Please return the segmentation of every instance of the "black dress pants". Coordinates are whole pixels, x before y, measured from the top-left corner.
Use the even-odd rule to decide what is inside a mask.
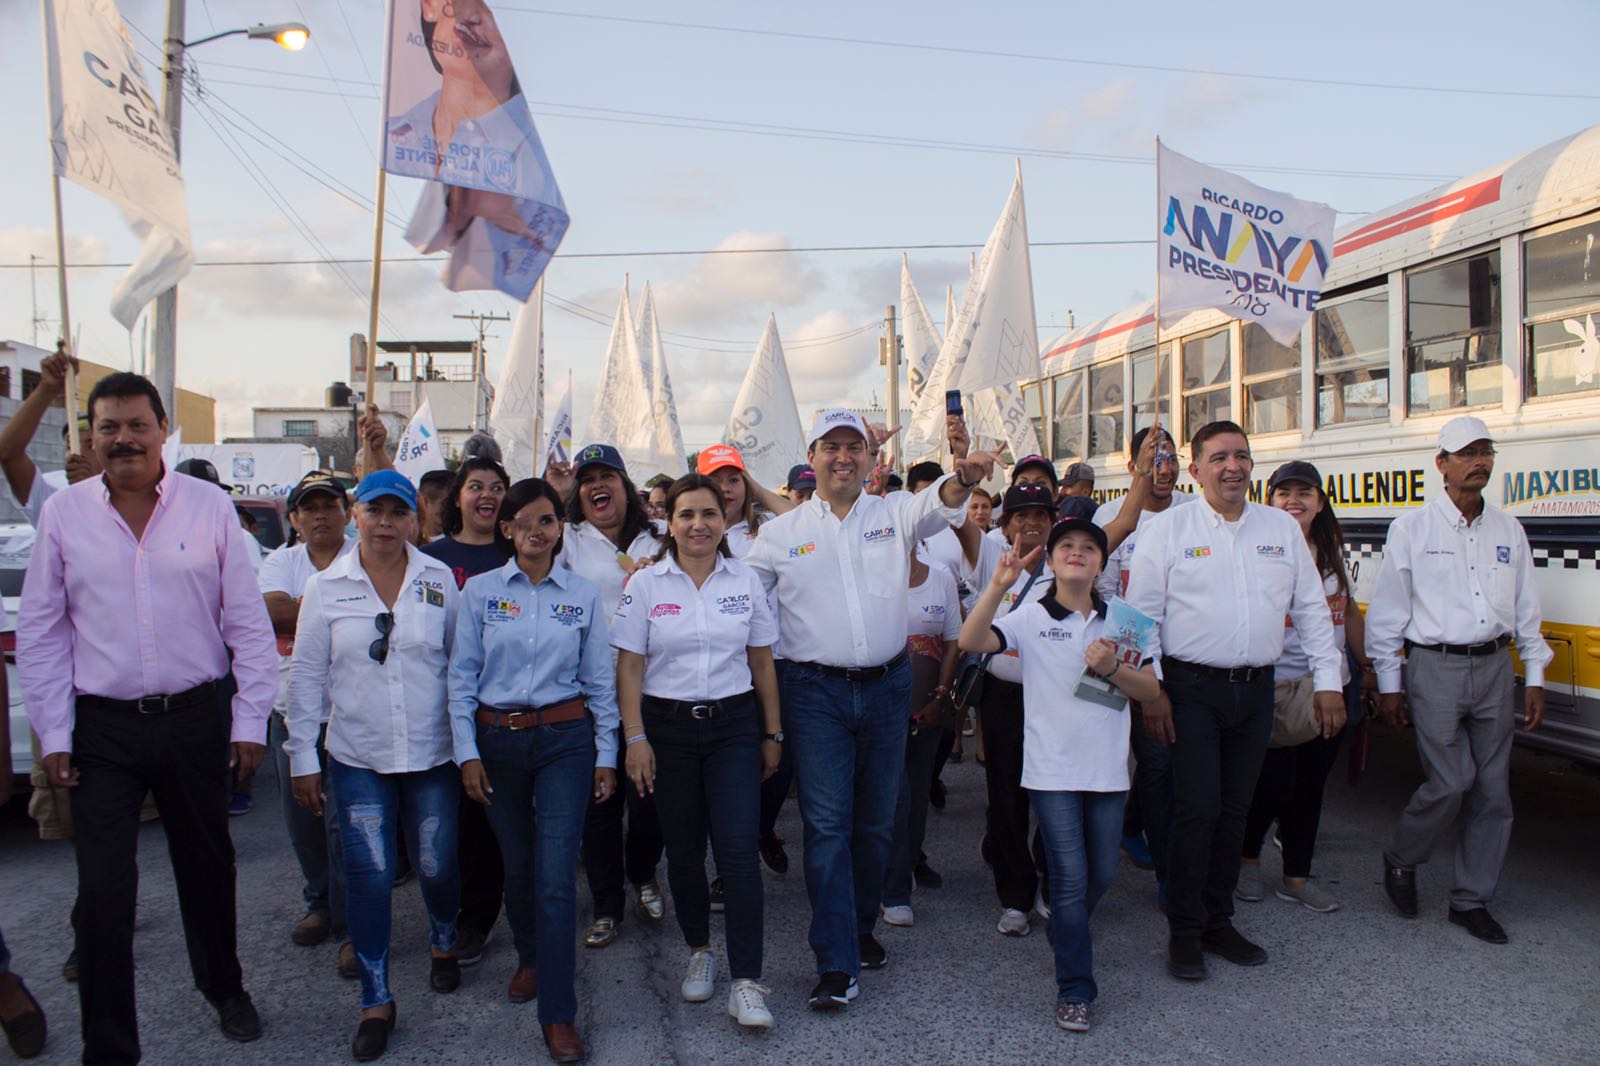
[[[1024,741],[1023,686],[989,676],[985,678],[981,720],[986,757],[987,815],[986,821],[996,892],[1002,907],[1027,912],[1032,908],[1044,878],[1045,860],[1042,841],[1036,832],[1029,847],[1030,799],[1021,783]]]
[[[213,1005],[242,992],[242,974],[236,951],[235,856],[228,828],[230,706],[220,692],[217,699],[183,710],[154,715],[112,710],[79,700],[73,736],[73,758],[81,779],[71,792],[78,874],[77,940],[84,1064],[137,1063],[140,1053],[134,991],[133,935],[137,892],[137,850],[140,808],[147,790],[153,795],[167,839],[194,984]],[[164,975],[149,971],[147,980],[162,980]]]
[[[641,797],[621,770],[626,748],[618,739],[617,778],[622,783],[605,802],[591,802],[583,830],[582,853],[596,918],[609,917],[621,922],[625,909],[624,877],[636,887],[657,878],[656,871],[664,852],[664,844],[654,798],[649,795]],[[624,835],[624,813],[629,824]]]
[[[504,868],[498,842],[489,823],[485,807],[465,796],[464,791],[458,806],[458,859],[460,870],[460,911],[458,926],[462,933],[487,934],[499,917],[504,893]]]

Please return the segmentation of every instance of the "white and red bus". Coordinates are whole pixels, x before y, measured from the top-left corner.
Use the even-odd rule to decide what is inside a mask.
[[[1363,604],[1375,579],[1390,519],[1443,490],[1434,462],[1437,433],[1447,419],[1467,411],[1484,419],[1496,436],[1498,455],[1488,500],[1522,520],[1534,550],[1547,637],[1556,655],[1547,673],[1549,712],[1543,729],[1525,739],[1546,749],[1600,763],[1600,334],[1600,130],[1599,125],[1361,219],[1339,231],[1322,301],[1293,346],[1279,345],[1259,327],[1211,311],[1193,313],[1164,332],[1157,352],[1152,304],[1133,307],[1059,337],[1043,349],[1042,378],[1026,385],[1029,410],[1046,413],[1036,428],[1058,465],[1086,459],[1097,469],[1097,495],[1106,498],[1126,491],[1129,437],[1158,416],[1180,442],[1207,421],[1226,417],[1241,424],[1253,439],[1258,495],[1273,468],[1292,458],[1317,464],[1343,527]]]

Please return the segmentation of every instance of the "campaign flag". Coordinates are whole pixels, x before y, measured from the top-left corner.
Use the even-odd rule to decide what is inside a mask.
[[[571,370],[569,370],[567,386],[551,423],[544,450],[544,465],[547,469],[551,462],[563,463],[570,462],[573,451],[573,391]]]
[[[805,439],[774,315],[769,315],[768,323],[735,401],[722,441],[739,449],[747,472],[762,486],[784,485],[789,469],[795,464],[803,461],[806,451]]]
[[[916,403],[904,446],[907,459],[937,456],[944,442],[945,392],[956,387],[971,395],[995,385],[1009,385],[1039,375],[1039,360],[1021,178],[1018,174],[1006,204],[977,261],[953,321],[948,323],[938,358]]]
[[[394,468],[418,486],[424,473],[446,468],[429,400],[425,400],[413,416],[399,440],[394,459]]]
[[[451,4],[422,0],[390,0],[383,90],[382,170],[427,181],[405,237],[421,252],[450,251],[443,282],[454,291],[494,289],[526,302],[568,229],[569,216],[515,72],[506,41],[487,2]]]
[[[913,400],[919,397],[937,358],[942,342],[939,334],[932,323],[925,305],[912,279],[907,258],[903,252],[901,282],[901,311],[903,318],[903,334],[908,383]]]
[[[1033,418],[1021,388],[1014,384],[994,387],[977,393],[973,404],[977,416],[973,429],[976,446],[994,449],[999,445],[1009,449],[1014,460],[1023,456],[1043,454]]]
[[[663,472],[676,476],[687,469],[681,429],[674,401],[670,373],[665,355],[651,286],[647,281],[642,295],[637,332],[639,348],[644,361],[648,390],[651,401],[656,453],[661,461]]]
[[[118,205],[132,229],[143,241],[139,254],[112,294],[111,314],[130,331],[143,309],[159,294],[177,284],[191,269],[194,261],[184,185],[170,128],[158,108],[136,51],[113,0],[44,0],[43,19],[54,172]]]
[[[665,471],[662,461],[656,450],[656,435],[648,384],[638,348],[637,328],[632,315],[628,293],[625,287],[620,298],[588,425],[583,438],[585,442],[611,444],[621,453],[630,477],[638,485]]]
[[[1292,345],[1318,301],[1332,257],[1336,211],[1331,207],[1258,186],[1226,171],[1204,165],[1167,148],[1158,141],[1158,278],[1161,327],[1169,326],[1193,310],[1215,309],[1247,322],[1256,322],[1281,344]]]
[[[489,430],[501,447],[504,466],[514,482],[533,476],[539,459],[538,421],[543,409],[543,282],[541,278],[529,300],[517,312],[503,365],[495,388],[493,404],[489,417]]]

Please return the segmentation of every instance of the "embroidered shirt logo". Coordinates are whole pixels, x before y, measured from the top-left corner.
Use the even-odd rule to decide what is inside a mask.
[[[672,603],[658,603],[651,609],[649,617],[654,618],[667,617],[680,615],[682,610],[680,605]]]
[[[1511,561],[1511,552],[1509,546],[1496,546],[1496,559],[1499,564],[1509,564]]]
[[[815,542],[809,542],[805,544],[790,548],[789,553],[789,558],[797,558],[812,554],[816,551],[816,547]]]
[[[1283,545],[1257,544],[1256,549],[1258,556],[1270,558],[1284,558],[1286,549]]]
[[[727,615],[739,615],[748,614],[751,610],[751,598],[749,594],[734,595],[717,597],[716,602],[720,613]]]
[[[485,621],[491,623],[513,622],[520,618],[522,609],[521,604],[517,601],[497,596],[490,596],[486,598]]]
[[[583,623],[584,608],[576,604],[550,604],[551,616],[554,621],[565,626],[575,626]]]
[[[1210,546],[1196,546],[1183,549],[1183,557],[1187,559],[1206,558],[1212,554]]]
[[[863,540],[869,544],[894,539],[896,536],[896,531],[894,527],[890,526],[868,531],[863,534]]]
[[[1066,628],[1055,626],[1051,626],[1038,631],[1038,638],[1042,640],[1055,641],[1064,641],[1071,639],[1071,632]]]
[[[943,618],[946,613],[946,607],[942,604],[934,604],[932,605],[923,605],[921,609],[924,615],[931,618]]]

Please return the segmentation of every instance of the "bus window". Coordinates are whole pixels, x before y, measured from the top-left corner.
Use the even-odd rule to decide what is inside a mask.
[[[1163,344],[1158,362],[1154,348],[1147,348],[1132,354],[1133,432],[1153,424],[1158,418],[1165,425],[1170,425],[1170,346]]]
[[[1298,338],[1289,346],[1281,345],[1256,323],[1245,323],[1243,334],[1243,344],[1245,429],[1252,434],[1294,430],[1300,427],[1300,343]]]
[[[1317,421],[1318,427],[1388,419],[1389,400],[1388,329],[1388,299],[1385,287],[1375,291],[1319,306],[1315,314]]]
[[[1600,388],[1600,292],[1600,220],[1593,219],[1582,225],[1527,239],[1524,246],[1528,367],[1528,397],[1557,396]]]
[[[1187,339],[1182,344],[1182,360],[1184,415],[1183,439],[1191,439],[1196,431],[1208,422],[1232,419],[1230,392],[1231,374],[1229,344],[1229,330],[1225,329],[1206,336]]]
[[[1035,439],[1043,450],[1045,439],[1045,430],[1041,398],[1045,386],[1042,382],[1023,386],[1022,393],[1024,408],[1033,427]]]
[[[1054,395],[1052,429],[1051,456],[1053,460],[1077,461],[1084,457],[1084,421],[1085,411],[1084,378],[1085,372],[1080,370],[1059,376],[1054,379]]]
[[[1090,367],[1090,386],[1089,455],[1094,458],[1123,451],[1124,402],[1123,360],[1117,359]]]
[[[1498,249],[1407,275],[1407,331],[1408,409],[1413,414],[1500,403],[1502,378],[1500,340],[1500,274]]]

